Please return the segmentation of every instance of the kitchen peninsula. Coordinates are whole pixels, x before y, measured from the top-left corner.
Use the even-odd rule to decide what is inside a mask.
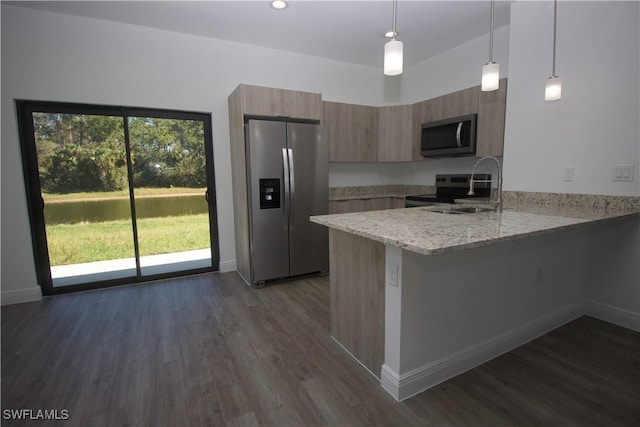
[[[467,214],[447,214],[420,207],[311,217],[311,221],[330,227],[331,333],[334,339],[380,381],[382,386],[398,400],[402,400],[508,351],[584,314],[585,284],[591,254],[589,250],[589,225],[614,220],[637,221],[640,211],[637,198],[619,205],[590,203],[592,207],[561,205],[508,203],[502,214],[493,211]]]

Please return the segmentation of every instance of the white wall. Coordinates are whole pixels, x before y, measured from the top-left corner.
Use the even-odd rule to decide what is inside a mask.
[[[592,227],[589,231],[587,244],[588,250],[586,284],[587,298],[590,302],[588,313],[594,316],[616,324],[640,331],[640,262],[640,220],[636,219],[609,222]]]
[[[402,76],[402,99],[401,104],[408,104],[440,96],[463,89],[479,85],[481,81],[482,66],[488,61],[489,38],[487,34],[408,68]],[[494,61],[500,65],[500,78],[509,77],[509,41],[510,25],[494,30]],[[391,101],[392,95],[385,93],[385,104],[397,104]]]
[[[477,159],[472,157],[431,159],[419,162],[391,163],[329,163],[329,187],[383,185],[435,185],[435,175],[441,173],[470,173]],[[495,173],[495,168],[487,171]]]
[[[434,256],[425,256],[387,246],[385,253],[387,258],[386,277],[390,277],[391,261],[399,268],[398,283],[393,284],[387,279],[385,285],[385,335],[392,345],[385,345],[385,359],[381,374],[382,386],[397,399],[401,400],[461,373],[542,335],[582,315],[587,267],[585,229],[569,230]]]
[[[553,9],[552,2],[519,2],[512,4],[510,30],[509,67],[504,160],[505,190],[633,196],[640,196],[639,162],[640,156],[640,4],[636,2],[558,2],[557,73],[563,80],[562,99],[556,102],[544,103],[544,86],[551,69]],[[640,219],[606,224],[593,228],[588,241],[587,297],[592,303],[589,313],[613,322],[636,327],[640,322],[640,265]],[[635,168],[634,183],[611,182],[613,164],[633,164]],[[575,167],[575,181],[563,182],[564,167]]]
[[[2,3],[2,160],[2,294],[9,299],[29,298],[39,291],[35,276],[14,104],[13,99],[78,102],[148,107],[211,112],[212,117],[221,260],[221,268],[233,269],[235,260],[227,102],[227,97],[239,83],[252,84],[322,93],[328,99],[340,99],[349,102],[376,105],[382,97],[382,74],[379,69],[332,61],[275,50],[134,26],[15,7]]]
[[[561,101],[548,103],[544,102],[544,85],[551,72],[553,11],[552,2],[518,2],[512,4],[509,55],[509,78],[505,138],[505,190],[640,196],[639,164],[640,154],[639,116],[640,112],[639,25],[639,2],[558,2],[557,73],[563,80]],[[634,164],[635,178],[633,183],[612,182],[612,167],[617,164]],[[575,181],[563,182],[564,167],[575,167]]]

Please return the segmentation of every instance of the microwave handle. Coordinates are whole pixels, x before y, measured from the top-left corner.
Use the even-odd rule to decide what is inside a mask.
[[[462,148],[461,133],[464,121],[460,121],[458,124],[456,134],[456,138],[457,146]]]

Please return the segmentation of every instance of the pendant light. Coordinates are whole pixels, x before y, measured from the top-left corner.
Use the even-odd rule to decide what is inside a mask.
[[[391,40],[385,44],[384,55],[384,74],[390,76],[402,74],[403,70],[403,43],[397,39],[396,24],[397,0],[393,0],[393,11],[392,34],[392,40]]]
[[[481,91],[493,91],[499,89],[499,64],[493,61],[493,44],[494,22],[494,0],[491,0],[490,32],[490,38],[489,61],[482,67],[482,76]]]
[[[555,101],[561,99],[561,80],[556,74],[556,51],[557,17],[557,0],[554,0],[554,12],[553,35],[553,50],[552,71],[552,75],[548,79],[546,83],[545,90],[545,101]]]

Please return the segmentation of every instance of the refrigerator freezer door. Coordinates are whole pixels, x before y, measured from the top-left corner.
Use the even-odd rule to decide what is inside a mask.
[[[328,228],[310,222],[309,217],[313,215],[322,215],[328,213],[328,156],[327,133],[326,127],[312,124],[287,123],[287,139],[291,157],[291,213],[289,238],[290,250],[290,272],[291,276],[321,271],[328,271]]]
[[[288,202],[284,182],[289,178],[284,176],[283,151],[286,147],[286,122],[255,120],[248,120],[246,132],[247,168],[247,180],[249,184],[250,226],[249,232],[250,238],[252,273],[250,279],[254,285],[258,282],[289,276],[289,250],[288,227],[286,212]],[[277,204],[272,198],[277,195],[280,199]]]

